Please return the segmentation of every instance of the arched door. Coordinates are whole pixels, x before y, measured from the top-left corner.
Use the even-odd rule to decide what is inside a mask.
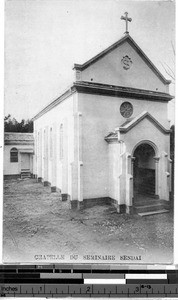
[[[135,157],[134,163],[133,174],[134,181],[133,182],[134,194],[134,198],[135,198],[137,194],[144,194],[152,196],[155,195],[155,188],[156,182],[155,184],[156,179],[155,168],[155,158],[154,160],[155,155],[155,151],[153,147],[149,144],[145,142],[137,146],[137,147],[134,152],[133,156]]]

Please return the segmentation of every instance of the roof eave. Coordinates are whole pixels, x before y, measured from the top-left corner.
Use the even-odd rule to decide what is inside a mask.
[[[174,98],[174,97],[168,94],[164,93],[153,92],[153,94],[152,94],[145,90],[141,90],[132,88],[128,88],[117,86],[113,86],[105,84],[97,84],[99,83],[92,84],[89,82],[76,81],[78,82],[74,82],[72,86],[56,99],[50,103],[45,107],[37,114],[32,118],[32,121],[34,121],[47,112],[53,108],[77,91],[78,92],[83,92],[92,94],[107,95],[111,96],[120,97],[133,98],[142,99],[145,97],[150,100],[154,101],[155,100],[167,102]]]
[[[84,63],[82,64],[76,64],[75,62],[73,70],[74,69],[79,70],[81,71],[87,68],[92,64],[94,63],[102,57],[106,55],[109,52],[116,48],[125,41],[128,37],[128,35],[126,35],[120,39],[116,42],[99,53]]]
[[[32,118],[32,121],[34,121],[44,114],[48,111],[55,107],[57,105],[61,102],[65,100],[68,97],[76,91],[73,89],[73,85],[68,89],[56,99],[50,103],[46,106]]]
[[[146,118],[150,120],[159,130],[165,134],[170,134],[171,130],[169,129],[167,129],[163,126],[151,115],[147,112],[145,113],[139,118],[135,120],[135,122],[132,121],[132,125],[131,123],[128,127],[128,124],[125,128],[123,127],[119,127],[119,131],[124,134],[131,130],[133,128],[138,124],[144,119]]]
[[[93,83],[87,82],[77,81],[79,82],[74,82],[74,85],[73,85],[78,92],[82,92],[94,94],[105,95],[115,96],[120,97],[133,98],[142,99],[146,99],[154,101],[155,100],[167,102],[173,99],[174,97],[169,94],[165,93],[152,91],[144,90],[133,88],[128,88],[120,86],[114,86],[106,84]]]
[[[151,68],[155,73],[161,80],[162,82],[166,84],[170,84],[171,82],[171,80],[167,80],[157,68],[151,61],[148,57],[138,45],[133,39],[130,35],[128,37],[130,41],[131,41],[134,46],[136,50],[144,60]]]

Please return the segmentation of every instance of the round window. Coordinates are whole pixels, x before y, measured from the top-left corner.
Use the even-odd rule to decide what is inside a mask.
[[[125,118],[127,118],[131,117],[131,116],[133,113],[133,107],[131,103],[129,102],[125,102],[123,103],[122,103],[120,107],[120,111],[121,115]]]

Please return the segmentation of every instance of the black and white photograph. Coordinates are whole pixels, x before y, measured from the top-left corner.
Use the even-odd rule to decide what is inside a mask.
[[[5,51],[4,116],[3,203],[3,263],[51,263],[152,264],[172,264],[174,253],[174,191],[175,99],[175,5],[174,1],[67,0],[5,0]]]

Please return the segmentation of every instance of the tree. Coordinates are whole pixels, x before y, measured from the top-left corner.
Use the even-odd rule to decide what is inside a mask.
[[[173,84],[175,84],[175,74],[174,67],[173,67],[172,67],[165,62],[163,64],[161,61],[162,66],[164,69],[166,73],[171,79]],[[171,43],[173,54],[174,59],[173,60],[174,65],[175,67],[175,48],[173,44],[173,42],[171,42]]]
[[[4,131],[7,132],[33,132],[33,121],[29,119],[26,120],[26,122],[23,118],[19,123],[14,117],[13,119],[9,113],[4,119]]]

